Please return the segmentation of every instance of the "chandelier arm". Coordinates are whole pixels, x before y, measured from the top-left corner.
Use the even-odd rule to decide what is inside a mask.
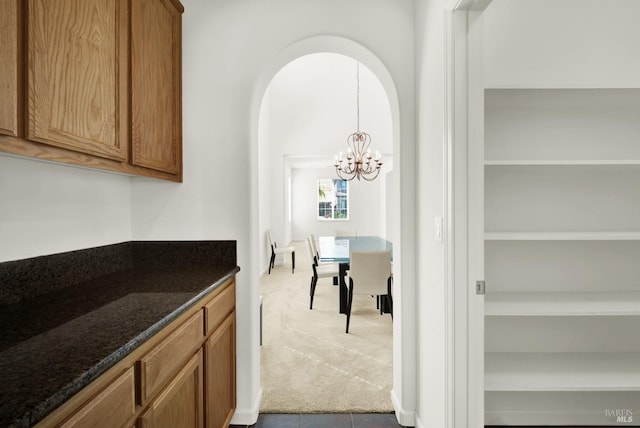
[[[364,137],[365,136],[363,145],[362,149],[362,153],[365,154],[367,151],[369,147],[371,142],[371,138],[369,135],[369,134],[364,133]]]
[[[337,170],[337,175],[342,179],[346,181],[349,181],[355,178],[356,174],[354,173],[349,173],[345,174],[344,171],[341,171]]]
[[[363,175],[363,178],[367,181],[372,181],[377,178],[378,174],[379,175],[380,170],[381,169],[377,168],[376,169],[375,175],[372,176],[368,175]]]

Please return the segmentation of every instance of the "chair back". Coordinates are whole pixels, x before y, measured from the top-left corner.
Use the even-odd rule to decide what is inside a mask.
[[[353,279],[354,286],[353,290],[353,294],[386,295],[388,290],[388,280],[391,275],[391,250],[383,251],[352,251],[350,254],[350,264],[348,276]]]
[[[355,237],[357,236],[357,232],[356,231],[344,230],[336,230],[335,232],[335,236],[338,237]]]
[[[310,261],[314,266],[316,265],[316,261],[313,249],[313,245],[311,241],[313,239],[309,235],[305,241]]]
[[[311,245],[312,251],[312,253],[316,259],[316,264],[319,260],[319,252],[316,243],[315,236],[312,234],[311,233],[308,237],[309,240]]]
[[[269,231],[268,229],[266,233],[267,237],[268,243],[272,250],[275,246],[272,237],[270,229]]]

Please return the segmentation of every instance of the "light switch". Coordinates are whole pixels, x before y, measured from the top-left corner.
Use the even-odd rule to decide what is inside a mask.
[[[435,220],[435,230],[434,228],[435,236],[435,240],[438,242],[442,242],[443,238],[443,218],[441,217],[436,217]]]

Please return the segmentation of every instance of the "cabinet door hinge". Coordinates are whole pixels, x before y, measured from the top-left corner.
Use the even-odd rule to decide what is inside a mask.
[[[483,280],[479,280],[477,281],[476,282],[476,294],[479,295],[485,295],[485,281]]]

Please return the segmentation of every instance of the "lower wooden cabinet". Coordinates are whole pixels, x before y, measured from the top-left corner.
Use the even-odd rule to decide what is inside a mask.
[[[203,332],[203,311],[199,311],[192,316],[152,350],[138,361],[140,388],[140,403],[145,404],[149,398],[154,396],[157,391],[175,374],[202,344]]]
[[[135,383],[133,367],[130,367],[94,398],[85,405],[67,421],[61,427],[86,427],[86,428],[123,426],[135,413]]]
[[[204,347],[206,372],[205,376],[206,424],[208,428],[214,428],[227,427],[233,415],[236,405],[235,374],[235,311],[233,311],[215,331],[206,342]]]
[[[104,427],[173,428],[177,427],[194,428],[227,428],[236,406],[236,376],[235,353],[236,342],[235,295],[235,280],[231,279],[190,309],[73,397],[35,427]],[[207,319],[220,319],[221,323],[207,325]],[[225,316],[220,317],[220,310]]]
[[[204,426],[203,409],[203,364],[202,349],[182,368],[178,374],[160,394],[148,407],[138,420],[138,428],[173,428],[177,427],[190,428],[200,428]]]

